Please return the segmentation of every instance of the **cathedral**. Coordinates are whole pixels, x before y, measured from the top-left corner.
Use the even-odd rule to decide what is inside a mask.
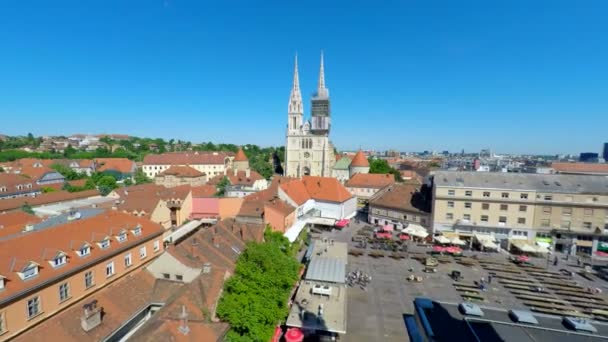
[[[331,123],[329,91],[325,86],[323,54],[321,54],[320,70],[317,91],[313,95],[311,102],[311,121],[304,120],[304,108],[299,83],[297,56],[295,62],[293,82],[288,105],[288,121],[286,138],[284,175],[291,177],[314,176],[331,177],[335,161],[334,148],[329,138]]]

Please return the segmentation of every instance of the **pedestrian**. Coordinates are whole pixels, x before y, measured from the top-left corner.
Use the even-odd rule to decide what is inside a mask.
[[[577,264],[580,268],[581,264],[581,261],[579,256],[577,259]]]
[[[484,284],[485,280],[484,277],[481,277],[480,282],[482,284]]]
[[[491,284],[492,280],[492,275],[490,275],[492,274],[488,275],[488,284]]]

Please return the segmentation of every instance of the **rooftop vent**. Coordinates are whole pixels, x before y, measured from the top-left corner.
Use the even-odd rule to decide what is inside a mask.
[[[483,312],[479,306],[475,304],[469,303],[462,303],[460,304],[459,305],[459,311],[464,315],[477,316],[481,317],[484,316]]]
[[[81,317],[81,326],[84,331],[87,332],[93,329],[101,324],[101,308],[97,307],[97,299],[83,305],[83,314]]]
[[[522,310],[510,310],[509,312],[509,316],[513,321],[517,323],[521,323],[534,324],[534,325],[538,324],[538,322],[531,312]]]
[[[597,333],[597,329],[592,325],[590,324],[588,320],[582,318],[572,317],[564,317],[563,320],[563,324],[572,329],[576,331],[579,331],[593,333]]]

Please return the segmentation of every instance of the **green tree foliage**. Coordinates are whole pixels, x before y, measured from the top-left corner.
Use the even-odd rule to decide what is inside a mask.
[[[401,182],[402,178],[399,171],[391,167],[386,160],[382,159],[369,159],[370,168],[369,173],[376,174],[393,174],[397,182]]]
[[[47,193],[54,192],[57,190],[51,187],[43,187],[42,189],[42,193]]]
[[[0,166],[0,173],[1,173],[5,172],[4,168]]]
[[[52,164],[50,167],[62,175],[68,180],[75,180],[87,178],[85,174],[81,174],[76,172],[69,167],[61,164]]]
[[[147,177],[143,170],[139,169],[138,169],[135,174],[134,176],[135,184],[142,184],[151,183],[152,181],[151,179]]]
[[[34,214],[34,211],[31,205],[30,205],[26,202],[22,205],[21,210],[29,214]]]
[[[231,329],[226,338],[227,341],[267,341],[271,339],[276,325],[287,316],[288,312],[287,302],[292,289],[298,278],[299,263],[287,251],[288,242],[281,234],[266,232],[267,241],[263,243],[249,243],[246,249],[238,259],[234,275],[226,282],[223,295],[217,309],[217,313],[220,318],[230,323]]]
[[[229,180],[225,175],[220,181],[217,186],[217,190],[216,195],[217,196],[221,197],[225,195],[225,193],[226,187],[230,185],[230,181]]]
[[[113,190],[117,188],[117,184],[115,178],[109,175],[105,175],[100,178],[96,184],[100,193],[102,196],[106,196]]]

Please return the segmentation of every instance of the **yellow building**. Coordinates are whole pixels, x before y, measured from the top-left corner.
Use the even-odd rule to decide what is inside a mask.
[[[451,172],[441,171],[433,175],[433,196],[432,227],[434,232],[454,231],[464,236],[479,233],[493,233],[504,249],[508,247],[509,241],[518,240],[549,242],[558,250],[589,254],[596,253],[598,242],[608,242],[608,178],[597,176],[567,175],[550,175],[506,173]]]

